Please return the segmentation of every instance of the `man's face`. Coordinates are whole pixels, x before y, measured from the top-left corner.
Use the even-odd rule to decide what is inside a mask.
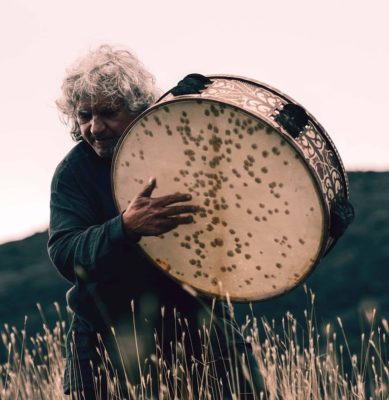
[[[112,104],[112,101],[107,99],[98,99],[92,103],[90,100],[86,101],[80,101],[77,108],[77,119],[80,129],[82,138],[91,146],[98,156],[105,158],[112,157],[116,144],[128,125],[134,120],[137,115],[126,110],[120,102]]]

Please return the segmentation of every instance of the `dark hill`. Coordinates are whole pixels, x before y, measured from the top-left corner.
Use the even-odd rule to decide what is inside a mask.
[[[356,210],[356,220],[334,249],[319,265],[307,281],[307,285],[316,295],[316,308],[319,326],[339,316],[343,319],[346,331],[352,342],[359,338],[361,325],[365,323],[365,312],[375,306],[379,318],[389,317],[389,172],[382,173],[372,172],[351,172],[349,176],[351,197]],[[66,281],[60,277],[51,265],[46,252],[47,232],[42,232],[20,241],[12,242],[0,246],[0,324],[8,323],[21,329],[25,315],[29,316],[28,330],[30,335],[41,328],[42,322],[36,307],[37,302],[41,303],[49,324],[57,319],[52,302],[57,301],[64,307],[64,295],[68,285]],[[307,297],[303,288],[299,287],[290,293],[277,299],[255,304],[256,315],[278,320],[289,310],[300,319],[307,304]]]

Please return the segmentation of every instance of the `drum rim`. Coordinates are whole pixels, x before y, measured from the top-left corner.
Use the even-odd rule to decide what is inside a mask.
[[[140,249],[150,262],[163,272],[170,278],[183,287],[186,286],[197,293],[195,295],[202,295],[207,298],[225,300],[228,298],[231,302],[242,303],[253,302],[261,302],[277,298],[286,294],[295,289],[306,281],[319,263],[325,253],[326,247],[330,237],[329,232],[330,211],[326,202],[322,193],[321,186],[317,176],[313,171],[308,161],[298,146],[294,141],[294,139],[285,134],[278,128],[271,125],[267,119],[261,118],[254,114],[226,101],[222,101],[207,97],[195,98],[192,95],[176,96],[172,99],[156,103],[143,112],[135,119],[130,124],[125,130],[118,142],[113,155],[111,167],[111,188],[115,205],[119,213],[123,212],[119,206],[115,193],[114,177],[116,161],[121,147],[125,139],[133,127],[140,120],[157,109],[171,104],[191,101],[192,102],[212,102],[218,104],[223,104],[245,113],[256,119],[260,119],[264,123],[279,133],[281,137],[287,141],[298,153],[314,183],[315,189],[319,198],[323,216],[323,224],[320,245],[320,251],[317,256],[315,261],[306,272],[306,273],[299,278],[295,285],[280,293],[275,294],[265,298],[232,297],[227,293],[226,295],[218,294],[217,295],[194,287],[188,283],[182,281],[170,274],[163,268],[139,245]]]

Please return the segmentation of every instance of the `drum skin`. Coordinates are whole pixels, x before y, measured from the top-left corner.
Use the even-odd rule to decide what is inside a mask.
[[[174,279],[200,293],[221,298],[229,297],[233,301],[252,301],[268,299],[287,292],[304,281],[334,241],[329,234],[330,215],[332,204],[338,196],[348,198],[348,182],[342,163],[334,145],[328,135],[308,112],[308,122],[297,137],[292,137],[277,117],[286,104],[298,104],[272,87],[245,78],[229,76],[210,76],[212,83],[199,94],[175,96],[169,93],[135,120],[122,137],[115,154],[112,171],[112,187],[118,210],[123,211],[134,196],[144,187],[151,175],[156,177],[158,186],[152,196],[161,196],[177,192],[188,192],[192,194],[192,203],[202,207],[193,224],[180,226],[171,232],[155,237],[142,237],[140,245],[153,262]]]

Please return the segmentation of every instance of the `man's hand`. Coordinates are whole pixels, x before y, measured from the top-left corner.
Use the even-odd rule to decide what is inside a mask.
[[[193,222],[193,218],[191,215],[181,216],[181,214],[191,214],[196,212],[198,208],[192,205],[177,205],[171,206],[172,204],[191,200],[191,195],[187,194],[177,194],[169,195],[157,198],[152,198],[151,195],[156,186],[156,178],[151,178],[149,182],[145,187],[131,202],[122,215],[124,230],[129,237],[135,235],[144,236],[156,236],[162,234],[171,230],[182,224],[189,224]]]

